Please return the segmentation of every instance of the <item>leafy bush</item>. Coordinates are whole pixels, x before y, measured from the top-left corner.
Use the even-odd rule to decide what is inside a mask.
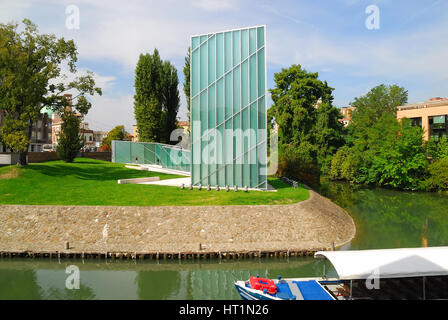
[[[304,142],[298,147],[296,147],[289,145],[281,147],[279,161],[278,174],[313,185],[319,182],[320,174],[320,170],[314,156],[314,148],[309,142]]]
[[[421,183],[425,179],[426,169],[428,164],[423,143],[423,130],[418,127],[412,127],[408,119],[398,121],[393,114],[383,114],[378,122],[365,129],[363,134],[353,141],[353,146],[340,148],[332,160],[329,178],[336,180],[345,180],[359,183],[376,185],[404,189],[416,190],[421,188]]]
[[[447,138],[443,137],[438,141],[434,139],[430,139],[426,144],[426,149],[428,157],[430,157],[435,160],[438,160],[443,158],[448,157],[448,142]]]
[[[106,148],[106,150],[111,150],[111,142],[114,140],[122,141],[127,139],[129,135],[130,134],[125,131],[124,125],[119,125],[112,129],[103,140],[101,146]]]
[[[398,132],[387,135],[389,138],[379,144],[378,153],[372,157],[370,172],[372,178],[373,176],[378,185],[388,186],[396,188],[416,190],[420,188],[421,183],[424,179],[425,172],[428,164],[423,145],[423,130],[419,127],[412,126],[408,120],[404,119],[399,123]]]
[[[338,150],[336,154],[332,158],[329,172],[328,177],[333,180],[344,180],[352,182],[356,181],[359,169],[361,163],[361,159],[358,153],[348,146],[344,146]]]
[[[429,165],[428,170],[429,174],[429,178],[425,180],[424,185],[425,189],[429,191],[435,191],[448,190],[448,157],[445,157]]]

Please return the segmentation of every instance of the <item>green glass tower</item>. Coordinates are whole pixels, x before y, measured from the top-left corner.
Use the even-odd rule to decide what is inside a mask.
[[[267,188],[266,172],[267,168],[266,93],[265,25],[245,28],[194,36],[191,37],[191,70],[190,74],[191,96],[191,139],[192,143],[191,164],[192,185],[233,186],[263,189]]]

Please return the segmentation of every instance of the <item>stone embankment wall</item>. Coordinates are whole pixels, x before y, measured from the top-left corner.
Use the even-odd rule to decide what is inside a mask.
[[[92,256],[117,256],[161,258],[216,257],[229,256],[233,257],[248,256],[285,256],[311,254],[315,251],[344,245],[355,236],[355,225],[349,214],[326,198],[311,190],[310,199],[292,205],[224,206],[199,206],[181,207],[175,206],[155,207],[48,206],[30,206],[8,205],[0,206],[0,255],[33,255],[37,254],[47,256],[58,254],[76,257]]]

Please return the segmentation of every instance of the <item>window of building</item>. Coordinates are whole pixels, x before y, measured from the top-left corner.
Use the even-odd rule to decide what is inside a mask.
[[[448,129],[447,125],[448,115],[442,115],[438,116],[435,116],[429,117],[429,119],[430,135],[431,139],[439,140],[442,137],[448,137]]]
[[[410,118],[411,122],[412,127],[413,126],[417,126],[422,127],[422,117],[418,117],[414,118]]]

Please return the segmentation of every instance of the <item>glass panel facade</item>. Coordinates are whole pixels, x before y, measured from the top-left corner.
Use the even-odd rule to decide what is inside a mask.
[[[252,188],[267,189],[266,169],[267,163],[266,112],[266,68],[265,45],[265,26],[260,26],[191,37],[192,52],[191,79],[192,88],[191,93],[192,103],[191,107],[192,123],[191,129],[192,139],[192,184],[197,185],[216,185],[242,188],[246,186]]]
[[[444,137],[448,138],[448,115],[442,115],[438,116],[435,116],[429,117],[430,137],[432,139],[438,140],[443,137]]]
[[[183,149],[177,146],[148,142],[113,141],[112,142],[112,161],[119,163],[151,164],[159,165],[165,168],[177,170],[186,172],[190,172],[191,158],[191,154],[190,150]]]

